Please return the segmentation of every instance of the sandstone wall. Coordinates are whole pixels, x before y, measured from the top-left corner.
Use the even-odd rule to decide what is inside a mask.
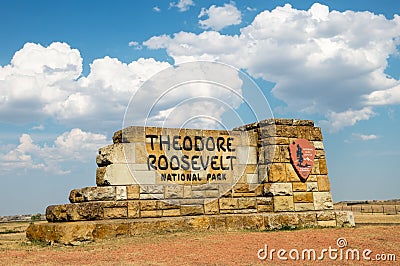
[[[136,127],[132,126],[116,132],[113,138],[114,144],[101,148],[96,159],[98,166],[96,174],[96,182],[98,186],[107,185],[154,184],[171,184],[194,185],[211,184],[258,183],[257,174],[258,152],[258,131],[198,130],[192,129],[182,129],[147,127]]]
[[[87,221],[93,221],[86,234],[97,234],[107,221],[115,225],[139,228],[136,221],[145,224],[148,218],[160,220],[150,220],[157,224],[172,220],[165,226],[172,230],[175,222],[180,223],[198,221],[194,217],[201,217],[205,228],[214,228],[216,223],[222,223],[227,228],[243,228],[243,224],[252,221],[251,228],[260,228],[271,229],[286,225],[295,226],[354,226],[354,220],[351,213],[334,212],[322,135],[320,128],[314,126],[313,121],[290,119],[270,119],[229,130],[202,130],[147,127],[129,127],[114,133],[113,144],[100,148],[96,160],[98,167],[96,171],[96,187],[81,188],[72,190],[69,198],[70,204],[54,205],[46,208],[46,218],[50,223],[46,225],[32,225],[27,236],[33,239],[45,239],[51,237],[63,243],[62,224],[68,224],[71,228]],[[307,140],[315,155],[309,169],[310,173],[307,179],[298,175],[289,146],[299,139]],[[127,230],[126,235],[137,234],[131,229]],[[121,218],[129,221],[122,225]],[[72,235],[69,240],[80,238]],[[157,230],[153,223],[150,227]]]
[[[155,193],[146,193],[146,186],[142,187],[139,199],[159,199],[163,200],[180,199],[180,204],[188,199],[205,199],[221,201],[217,198],[232,198],[231,202],[236,202],[235,198],[243,198],[252,202],[268,202],[268,204],[256,204],[247,210],[239,209],[239,204],[232,203],[233,208],[231,212],[296,211],[329,210],[333,209],[322,135],[320,128],[314,126],[313,121],[307,120],[283,119],[271,119],[243,126],[230,131],[180,129],[172,129],[132,127],[116,132],[113,139],[115,144],[100,149],[96,160],[99,166],[97,170],[96,179],[98,185],[114,185],[151,184]],[[164,155],[169,158],[175,154],[206,156],[216,155],[225,158],[231,156],[235,157],[232,168],[226,171],[214,171],[209,167],[205,170],[197,171],[191,170],[169,170],[163,171],[148,168],[148,154]],[[179,140],[180,146],[185,136],[206,138],[212,136],[215,140],[219,137],[232,139],[232,152],[211,152],[207,153],[191,150],[180,154],[167,149],[162,150],[151,148],[149,139],[145,135],[164,136],[182,136]],[[289,143],[296,139],[307,139],[315,148],[315,158],[311,173],[306,181],[300,179],[293,166],[289,152]],[[161,174],[174,172],[184,174],[192,173],[200,174],[201,181],[161,181]],[[227,180],[206,180],[209,174],[225,174]],[[181,184],[176,188],[172,189],[174,184]],[[153,146],[159,146],[159,140]],[[176,190],[171,196],[171,190]]]

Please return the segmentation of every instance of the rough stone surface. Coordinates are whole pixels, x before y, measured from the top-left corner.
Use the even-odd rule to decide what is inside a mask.
[[[70,194],[69,199],[71,203],[75,203],[91,201],[102,201],[115,200],[116,198],[116,193],[115,187],[109,186],[105,187],[87,187],[79,189],[75,189],[70,192]]]
[[[307,126],[312,127],[314,126],[314,122],[311,120],[307,120],[293,119],[293,125],[296,126]]]
[[[337,211],[336,213],[335,211],[336,216],[337,226],[342,227],[354,227],[355,225],[354,216],[352,212],[341,211]]]
[[[314,128],[311,128],[310,133],[310,140],[317,141],[322,141],[323,137],[322,136],[321,128],[316,127],[312,127]]]
[[[297,213],[297,214],[299,221],[299,226],[304,227],[311,227],[315,225],[317,220],[316,221],[316,216],[314,211],[310,212],[303,212]]]
[[[286,178],[288,182],[296,182],[301,181],[297,173],[292,165],[292,164],[287,163],[286,165],[285,163],[286,171]]]
[[[295,206],[295,210],[296,212],[299,211],[313,211],[314,209],[314,204],[312,203],[295,203],[294,206]]]
[[[229,231],[238,230],[242,230],[243,228],[243,217],[240,215],[225,215],[226,219],[226,229]]]
[[[221,198],[219,201],[219,207],[221,210],[234,209],[238,209],[238,199],[236,198]]]
[[[256,207],[257,202],[255,197],[253,198],[239,198],[238,201],[238,205],[239,209],[255,209]]]
[[[147,200],[143,201],[140,201],[140,210],[143,211],[150,211],[160,209],[159,204],[160,206],[159,201],[155,200]]]
[[[160,185],[141,185],[140,188],[140,193],[144,193],[149,194],[153,193],[156,194],[163,194],[164,192],[164,186]]]
[[[199,217],[191,217],[185,218],[185,222],[188,226],[190,229],[205,230],[210,229],[210,224],[211,218],[206,216],[201,216]]]
[[[317,212],[316,215],[318,221],[324,221],[335,220],[335,215],[336,215],[334,211],[325,211],[323,212]]]
[[[257,164],[257,151],[256,147],[248,146],[241,146],[237,148],[237,159],[239,164]]]
[[[57,235],[58,230],[72,239],[77,231],[81,240],[120,235],[132,235],[159,230],[220,229],[234,230],[239,229],[272,229],[286,226],[354,226],[353,214],[334,212],[321,129],[314,126],[313,121],[292,119],[268,119],[260,122],[242,126],[232,131],[181,129],[171,129],[152,127],[129,127],[115,133],[113,138],[114,144],[99,149],[97,157],[96,181],[97,187],[90,187],[72,190],[69,197],[72,204],[49,206],[46,211],[48,221],[79,224],[83,221],[95,221],[89,227],[76,228],[71,225],[71,232],[65,233],[63,227],[50,223],[43,234],[50,239],[49,234]],[[311,141],[315,148],[315,156],[312,170],[306,181],[302,182],[293,167],[288,145],[300,137]],[[146,135],[180,136],[174,144],[183,147],[184,136],[205,138],[212,136],[215,140],[224,141],[227,148],[227,137],[231,136],[233,150],[218,148],[214,151],[178,150],[168,147],[166,139],[160,144],[160,138],[146,138]],[[162,154],[168,158],[177,152],[179,157],[181,153],[189,157],[203,155],[214,156],[213,166],[202,169],[203,161],[197,160],[198,169],[172,169],[172,164],[166,164],[166,169],[156,171],[148,165],[148,155],[152,152],[158,159]],[[193,173],[204,181],[181,179],[190,177]],[[218,170],[219,164],[227,166],[232,162],[231,169]],[[225,155],[233,155],[236,160],[230,161]],[[170,176],[177,177],[179,181],[172,181]],[[117,220],[124,220],[124,223],[113,223]],[[221,162],[214,159],[221,156]],[[221,174],[225,174],[223,180]]]
[[[110,222],[112,223],[97,223],[94,231],[93,232],[93,238],[96,239],[105,239],[113,237],[124,236],[128,235],[129,233],[129,223],[125,222],[120,222],[114,223]]]
[[[302,182],[294,182],[293,184],[292,182],[293,188],[293,192],[303,192],[307,191],[307,184]]]
[[[257,200],[257,204],[260,205],[272,205],[273,203],[273,197],[258,197],[256,198]]]
[[[318,178],[318,191],[324,192],[325,191],[330,191],[330,183],[327,175],[319,175]]]
[[[326,210],[333,209],[333,204],[332,197],[330,192],[313,192],[313,194],[315,210]]]
[[[105,183],[104,177],[106,172],[106,168],[105,166],[103,167],[98,167],[96,170],[96,183],[99,187],[100,186],[108,185],[106,181]]]
[[[146,211],[141,211],[141,217],[143,218],[148,217],[146,218],[162,217],[162,210],[150,210]]]
[[[290,183],[268,183],[264,185],[264,191],[267,195],[278,196],[286,196],[293,195],[292,184]]]
[[[324,158],[320,158],[319,160],[318,158],[319,168],[319,173],[322,175],[327,175],[328,173],[326,162],[326,159]]]
[[[260,215],[254,215],[250,216],[250,215],[248,216],[243,216],[243,227],[244,229],[255,230],[265,230],[264,219],[264,217]]]
[[[46,209],[46,219],[49,221],[69,221],[90,220],[103,219],[103,205],[100,203],[81,203],[79,204],[74,204],[56,205],[48,206]]]
[[[195,215],[199,215],[204,214],[204,209],[202,205],[181,205],[180,212],[181,210],[181,215],[186,216]]]
[[[322,141],[314,141],[313,143],[316,150],[324,150],[324,146]]]
[[[132,201],[128,202],[127,212],[128,218],[139,218],[140,216],[140,202],[138,201]]]
[[[285,211],[293,211],[295,210],[294,207],[293,197],[291,196],[278,196],[274,197],[274,211],[278,212]]]
[[[141,142],[145,142],[145,136],[146,132],[144,127],[136,126],[132,126],[125,128],[114,133],[113,140],[114,143],[128,143]],[[146,130],[149,130],[153,128],[147,127],[146,126]]]
[[[326,221],[317,221],[315,212],[303,212],[299,213],[271,213],[204,216],[170,217],[157,218],[154,215],[152,219],[125,219],[94,221],[86,221],[55,223],[33,223],[27,228],[26,235],[28,239],[44,241],[50,243],[59,243],[68,245],[72,245],[81,242],[93,241],[97,239],[105,239],[120,236],[128,236],[145,234],[150,233],[159,233],[160,231],[171,232],[182,230],[208,230],[213,229],[236,230],[241,230],[244,228],[252,230],[266,230],[279,229],[285,226],[331,226],[336,223],[340,226],[354,226],[354,218],[352,212],[336,212],[336,220]]]
[[[118,144],[114,144],[103,147],[99,149],[99,152],[96,158],[96,162],[98,166],[106,166],[110,164],[118,164],[135,163],[135,144],[131,143],[116,143]]]
[[[262,205],[258,204],[257,207],[257,212],[273,212],[273,205]]]
[[[166,199],[183,198],[184,192],[184,187],[182,186],[178,186],[174,185],[176,186],[166,186],[165,189],[165,197]]]
[[[181,212],[180,209],[166,209],[168,210],[163,210],[162,212],[162,216],[167,217],[177,216],[181,216]]]
[[[126,187],[127,191],[127,198],[128,200],[139,199],[140,197],[140,186],[138,185],[130,185]]]
[[[148,194],[146,193],[144,194],[140,194],[140,198],[139,198],[140,200],[155,199],[162,199],[164,198],[164,194],[162,193],[152,193]]]
[[[27,228],[26,234],[27,238],[31,240],[35,240],[44,241],[50,243],[72,244],[75,242],[84,242],[96,240],[95,236],[104,237],[105,237],[105,234],[100,234],[94,235],[96,228],[97,224],[93,222],[89,221],[85,221],[78,223],[73,222],[63,223],[32,224]]]
[[[127,209],[126,207],[118,207],[114,208],[104,208],[104,219],[118,219],[127,218],[128,214]]]
[[[178,202],[178,204],[183,205],[202,205],[204,203],[204,199],[197,199],[191,198],[193,199],[180,199]]]
[[[227,226],[226,216],[218,216],[216,217],[211,217],[210,220],[210,225],[211,229],[220,230],[225,230]]]
[[[272,214],[269,216],[269,221],[268,223],[271,229],[280,229],[285,226],[296,227],[299,223],[299,216],[294,213],[286,213],[281,215],[279,214]]]
[[[139,170],[135,170],[136,164],[111,164],[105,167],[100,167],[96,169],[101,168],[101,171],[96,175],[96,179],[97,185],[106,185],[104,184],[113,185],[120,185],[143,184],[155,184],[156,175],[155,172]]]
[[[117,186],[116,189],[116,200],[126,200],[127,198],[127,191],[126,186]]]
[[[274,164],[269,164],[267,169],[268,181],[271,182],[286,182],[286,171],[285,164],[283,163],[272,163]]]
[[[328,221],[317,221],[318,225],[318,226],[327,227],[336,227],[337,225],[337,224],[336,220],[330,220]]]
[[[207,214],[218,214],[219,212],[219,203],[218,199],[212,199],[205,202],[204,207],[204,213]]]
[[[311,192],[295,192],[294,195],[294,202],[297,203],[313,203],[313,193]]]
[[[316,182],[307,182],[306,185],[306,191],[310,192],[314,192],[318,191],[318,183]]]

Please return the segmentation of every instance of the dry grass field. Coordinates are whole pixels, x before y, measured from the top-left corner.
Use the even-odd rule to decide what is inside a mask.
[[[355,213],[355,214],[359,213],[372,214],[388,214],[393,215],[400,214],[400,200],[374,200],[373,201],[369,201],[347,202],[343,202],[335,203],[334,206],[336,210],[347,211],[351,211]]]
[[[347,246],[342,249],[344,253],[348,249],[356,249],[362,251],[366,249],[373,250],[369,257],[374,258],[375,254],[383,255],[396,254],[396,262],[392,261],[380,262],[384,265],[396,265],[400,259],[400,241],[399,226],[392,224],[400,223],[400,215],[375,215],[363,214],[355,216],[356,222],[382,224],[386,222],[392,225],[377,225],[356,226],[356,228],[339,228],[307,229],[284,231],[255,232],[251,231],[225,232],[218,231],[166,233],[131,237],[125,237],[88,243],[78,246],[49,246],[42,243],[31,243],[25,239],[25,230],[29,223],[0,223],[0,265],[275,265],[279,264],[292,265],[316,264],[325,265],[376,265],[376,261],[365,261],[361,256],[360,260],[329,259],[327,252],[323,261],[294,260],[280,261],[275,252],[273,259],[260,260],[256,253],[267,245],[269,249],[284,249],[288,252],[292,249],[302,250],[307,249],[315,249],[318,257],[320,251],[329,247],[339,249],[336,242],[338,238],[346,238]]]
[[[381,214],[370,214],[362,213],[364,214],[358,213],[354,213],[356,224],[371,224],[371,225],[375,224],[388,225],[388,224],[395,225],[400,225],[400,214],[395,215]]]

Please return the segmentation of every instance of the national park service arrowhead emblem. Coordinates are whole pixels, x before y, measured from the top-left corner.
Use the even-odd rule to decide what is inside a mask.
[[[290,155],[292,163],[297,173],[302,181],[306,181],[312,169],[314,163],[315,151],[315,147],[308,140],[304,139],[297,139],[293,141],[289,144],[290,151]]]

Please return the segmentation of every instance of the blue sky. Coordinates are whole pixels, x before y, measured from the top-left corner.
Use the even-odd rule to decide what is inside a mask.
[[[312,119],[323,128],[329,173],[334,200],[379,199],[400,198],[400,178],[397,167],[400,156],[398,137],[400,130],[400,16],[400,6],[394,1],[221,1],[178,0],[171,1],[115,1],[2,1],[0,6],[0,165],[2,170],[0,174],[0,215],[43,212],[48,205],[67,202],[69,191],[75,188],[95,185],[95,156],[98,148],[111,143],[112,134],[121,127],[124,113],[130,97],[143,82],[158,72],[174,64],[195,60],[208,60],[228,64],[242,70],[256,82],[269,102],[275,117]],[[218,109],[215,116],[229,121],[224,109]],[[240,91],[245,95],[252,95],[251,89],[244,87]],[[176,102],[167,100],[165,108],[173,106]],[[161,114],[168,110],[160,107],[156,111]],[[250,117],[244,117],[245,122],[252,122]],[[172,126],[180,121],[171,121]]]

